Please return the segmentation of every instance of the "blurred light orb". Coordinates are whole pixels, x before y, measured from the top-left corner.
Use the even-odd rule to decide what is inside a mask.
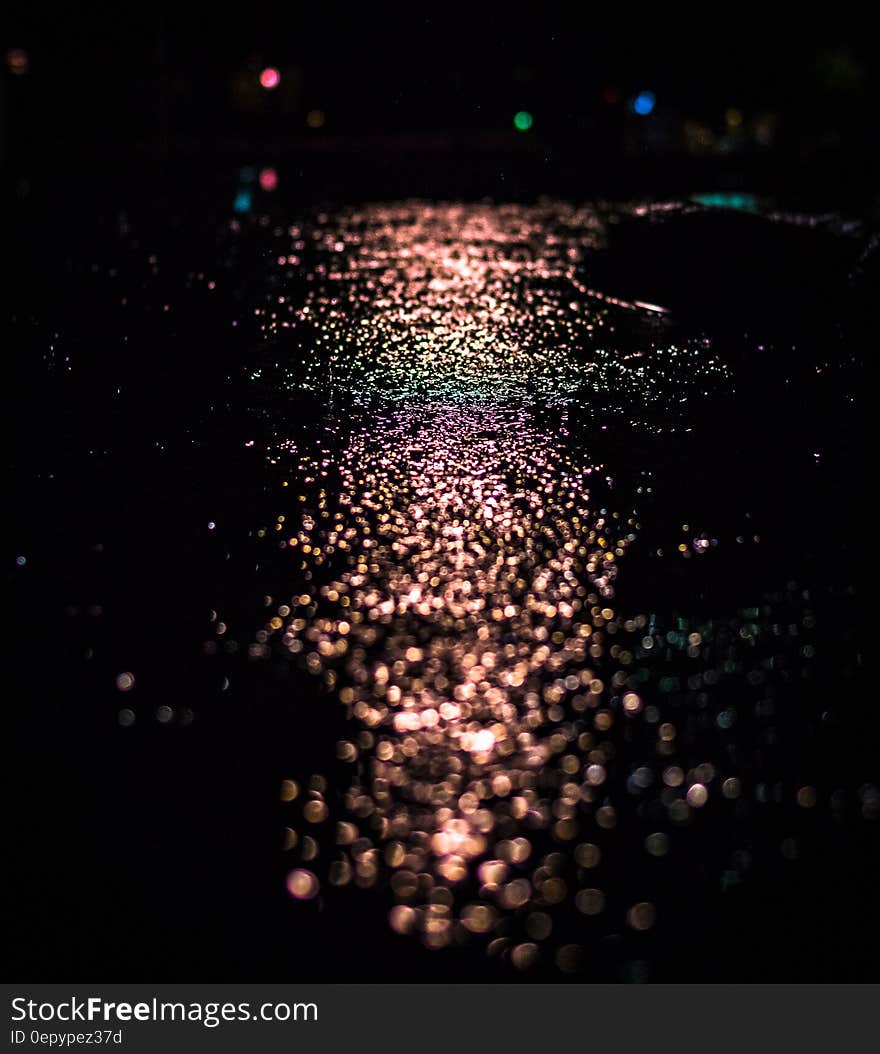
[[[735,107],[728,107],[725,112],[725,124],[730,129],[736,129],[742,126],[743,122],[743,115],[742,111]]]
[[[473,753],[482,753],[491,751],[495,745],[495,737],[492,731],[488,729],[483,729],[473,735],[469,742],[468,749]]]
[[[326,119],[325,111],[318,109],[308,111],[306,118],[306,122],[309,128],[318,129],[324,126]]]
[[[252,201],[252,196],[249,190],[243,189],[238,191],[234,200],[233,209],[236,213],[246,213],[251,209]]]
[[[260,83],[263,88],[267,90],[273,90],[279,85],[281,78],[279,70],[274,67],[267,67],[260,72],[259,79]]]
[[[261,170],[259,174],[259,184],[262,190],[269,192],[274,191],[278,185],[278,178],[277,171],[271,167],[266,167]]]
[[[649,902],[639,902],[631,907],[627,914],[627,921],[630,927],[638,931],[642,931],[650,929],[654,925],[656,918],[656,910],[653,904]]]
[[[631,102],[631,108],[633,112],[641,116],[646,116],[652,113],[656,104],[656,97],[654,93],[650,91],[641,91],[635,96]]]
[[[287,889],[291,896],[299,900],[310,900],[316,896],[320,888],[316,876],[310,871],[306,869],[296,869],[287,876]]]
[[[515,127],[518,131],[525,132],[531,129],[533,124],[533,115],[527,111],[519,111],[514,115],[513,122]]]
[[[27,73],[29,69],[29,58],[28,54],[24,49],[18,48],[13,48],[6,52],[6,60],[9,71],[14,75],[23,75]]]

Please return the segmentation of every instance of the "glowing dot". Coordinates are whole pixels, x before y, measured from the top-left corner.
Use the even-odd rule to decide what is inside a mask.
[[[527,111],[519,111],[514,115],[513,122],[516,129],[522,132],[528,131],[533,125],[533,115]]]
[[[261,71],[259,78],[261,86],[267,90],[272,90],[276,88],[280,82],[281,78],[280,73],[277,68],[271,67],[267,67]]]
[[[319,884],[317,879],[311,871],[304,869],[296,869],[289,874],[287,881],[287,888],[290,895],[297,899],[304,900],[312,899],[317,893],[319,889]]]
[[[623,696],[623,707],[625,712],[630,715],[638,714],[642,707],[642,702],[640,698],[636,693],[628,692]]]
[[[391,911],[389,917],[391,928],[400,934],[406,934],[412,932],[416,925],[417,917],[413,908],[407,906],[397,905]]]
[[[134,675],[129,672],[122,672],[116,678],[116,686],[118,690],[123,692],[131,690],[134,687],[135,681]]]
[[[470,741],[468,749],[474,753],[481,753],[491,751],[495,744],[495,737],[491,730],[485,729],[474,734]]]
[[[317,109],[308,112],[306,116],[306,122],[308,126],[313,129],[318,129],[324,126],[326,118],[324,111]]]
[[[631,108],[633,112],[641,116],[646,116],[652,113],[655,107],[656,101],[656,97],[654,93],[650,91],[640,91],[631,102]]]
[[[15,561],[17,566],[21,567],[25,566],[27,562],[27,558],[22,555],[17,556]]]
[[[278,176],[276,170],[271,167],[266,167],[261,170],[259,174],[259,184],[262,190],[269,192],[273,191],[277,188],[278,182]]]
[[[252,203],[252,196],[250,191],[242,189],[237,194],[234,200],[233,208],[236,213],[245,213],[250,210]]]

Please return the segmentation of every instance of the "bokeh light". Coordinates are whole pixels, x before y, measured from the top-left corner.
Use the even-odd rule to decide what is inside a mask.
[[[266,67],[260,73],[259,77],[260,85],[267,90],[274,90],[280,84],[281,78],[279,70],[274,67]]]
[[[263,191],[270,192],[276,190],[278,183],[278,175],[276,169],[272,167],[264,167],[259,174],[259,185]]]
[[[236,194],[233,204],[233,210],[237,213],[247,213],[252,208],[252,195],[250,190],[242,188]]]
[[[644,90],[638,93],[631,102],[631,108],[633,112],[641,116],[646,116],[651,114],[655,108],[656,102],[656,95],[651,91]]]

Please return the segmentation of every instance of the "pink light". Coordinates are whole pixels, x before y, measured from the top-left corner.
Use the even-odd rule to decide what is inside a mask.
[[[271,167],[266,167],[259,172],[259,184],[262,190],[269,192],[273,191],[277,188],[278,182],[278,178],[277,171]]]
[[[486,753],[490,751],[494,748],[496,740],[492,731],[488,729],[484,729],[476,733],[470,734],[467,733],[462,736],[462,745],[472,753]]]
[[[271,67],[267,67],[261,71],[259,79],[262,87],[267,90],[272,90],[277,87],[281,79],[280,73],[277,68]]]

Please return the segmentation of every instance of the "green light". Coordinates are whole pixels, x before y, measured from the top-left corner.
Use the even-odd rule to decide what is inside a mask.
[[[729,192],[720,191],[692,194],[690,200],[707,207],[730,209],[744,211],[753,211],[757,209],[759,202],[755,195],[743,192]]]
[[[515,128],[519,131],[524,132],[529,130],[533,124],[533,118],[532,114],[526,111],[519,111],[514,116],[513,121]]]

